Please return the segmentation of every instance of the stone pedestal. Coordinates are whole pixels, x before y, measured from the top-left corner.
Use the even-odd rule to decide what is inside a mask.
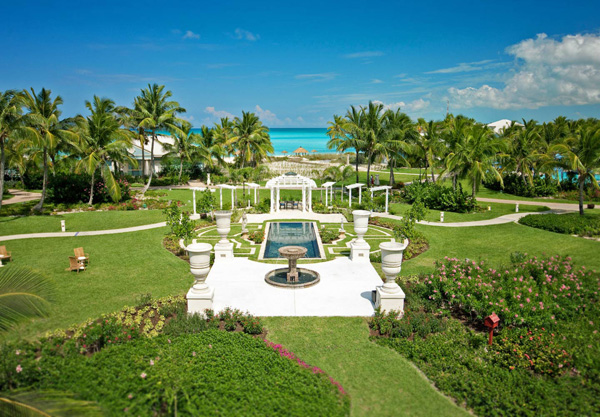
[[[190,216],[190,220],[199,220],[201,216],[199,213],[195,213],[197,214],[191,214]]]
[[[382,287],[376,287],[376,296],[375,307],[380,308],[382,312],[386,313],[392,310],[397,311],[403,312],[404,306],[405,295],[401,288],[399,291],[394,293],[388,293],[382,290]]]
[[[350,255],[350,259],[354,262],[370,262],[370,248],[369,244],[365,241],[359,242],[361,241],[354,241],[350,243],[351,252]]]
[[[199,313],[203,315],[206,309],[213,309],[214,289],[209,287],[208,290],[200,293],[195,292],[193,286],[188,292],[186,296],[187,302],[187,309],[189,314]]]
[[[226,243],[222,243],[218,242],[220,243],[215,244],[214,248],[215,256],[215,262],[226,259],[234,258],[234,254],[233,247],[234,249],[234,244],[230,242]]]

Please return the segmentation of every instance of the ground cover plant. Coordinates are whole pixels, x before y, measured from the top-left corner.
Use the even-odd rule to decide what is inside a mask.
[[[582,216],[577,213],[560,214],[548,214],[532,216],[526,216],[520,219],[518,223],[528,226],[553,232],[565,234],[575,234],[581,236],[600,236],[600,213],[588,212]]]
[[[576,269],[571,259],[557,256],[542,259],[530,258],[523,254],[514,254],[512,263],[502,268],[489,267],[482,262],[447,258],[437,263],[434,273],[426,275],[418,284],[406,286],[408,304],[406,319],[398,320],[396,315],[376,315],[370,326],[379,333],[378,343],[391,347],[415,362],[440,389],[477,414],[489,416],[502,415],[528,416],[541,415],[595,415],[599,409],[600,377],[600,342],[597,323],[600,276],[582,267]],[[500,316],[500,325],[491,347],[487,346],[487,331],[482,325],[483,318],[492,312]]]
[[[471,196],[463,190],[461,185],[455,190],[450,187],[437,183],[425,181],[426,182],[415,182],[405,187],[402,191],[402,197],[407,203],[411,204],[418,200],[422,201],[425,206],[430,209],[455,212],[460,213],[468,213],[477,209],[477,201]]]

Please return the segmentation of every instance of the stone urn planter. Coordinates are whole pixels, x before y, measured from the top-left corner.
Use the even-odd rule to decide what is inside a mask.
[[[364,210],[355,210],[351,213],[353,214],[354,228],[355,232],[357,236],[356,242],[361,242],[359,243],[365,242],[364,237],[368,230],[368,223],[370,215],[370,211]]]
[[[221,238],[218,244],[225,244],[229,243],[227,236],[231,229],[231,221],[232,211],[216,211],[215,214],[217,225],[217,231]]]
[[[209,288],[205,281],[210,270],[210,254],[212,249],[212,245],[205,243],[194,243],[186,247],[189,256],[190,266],[190,271],[195,278],[195,282],[192,288],[192,292],[199,293],[208,292]]]
[[[382,270],[386,278],[386,281],[382,288],[382,291],[388,293],[395,293],[401,291],[401,289],[395,281],[396,277],[400,274],[404,251],[408,245],[408,240],[404,240],[404,242],[382,242],[379,246],[381,253]]]

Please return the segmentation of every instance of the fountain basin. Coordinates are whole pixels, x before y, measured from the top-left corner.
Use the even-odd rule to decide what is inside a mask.
[[[281,268],[273,270],[266,274],[265,281],[270,284],[278,287],[299,288],[304,288],[315,284],[319,282],[320,278],[317,272],[303,268],[297,268],[297,260],[305,256],[307,252],[307,248],[299,246],[286,246],[278,249],[279,255],[289,260],[288,268]]]

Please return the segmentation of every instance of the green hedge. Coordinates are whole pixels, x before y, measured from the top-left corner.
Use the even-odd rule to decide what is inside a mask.
[[[582,216],[577,213],[570,213],[568,214],[551,214],[529,215],[520,219],[519,223],[524,225],[558,233],[569,234],[576,234],[582,236],[596,236],[600,235],[600,214],[595,214],[587,213]]]
[[[421,200],[426,207],[433,210],[447,211],[461,213],[470,213],[477,209],[477,200],[463,190],[461,183],[455,191],[452,187],[443,186],[442,184],[427,182],[415,182],[405,187],[402,191],[402,198],[409,204],[413,204],[416,200]]]
[[[19,385],[35,390],[50,388],[74,393],[77,398],[97,402],[110,415],[179,415],[202,416],[223,415],[266,416],[313,415],[344,416],[349,414],[349,399],[323,374],[300,366],[260,340],[241,333],[228,333],[216,330],[170,338],[163,336],[108,347],[88,358],[82,355],[66,356],[43,356],[37,360],[26,352],[12,353],[15,364],[18,358],[24,358],[19,363],[21,370],[16,378],[27,381]]]

